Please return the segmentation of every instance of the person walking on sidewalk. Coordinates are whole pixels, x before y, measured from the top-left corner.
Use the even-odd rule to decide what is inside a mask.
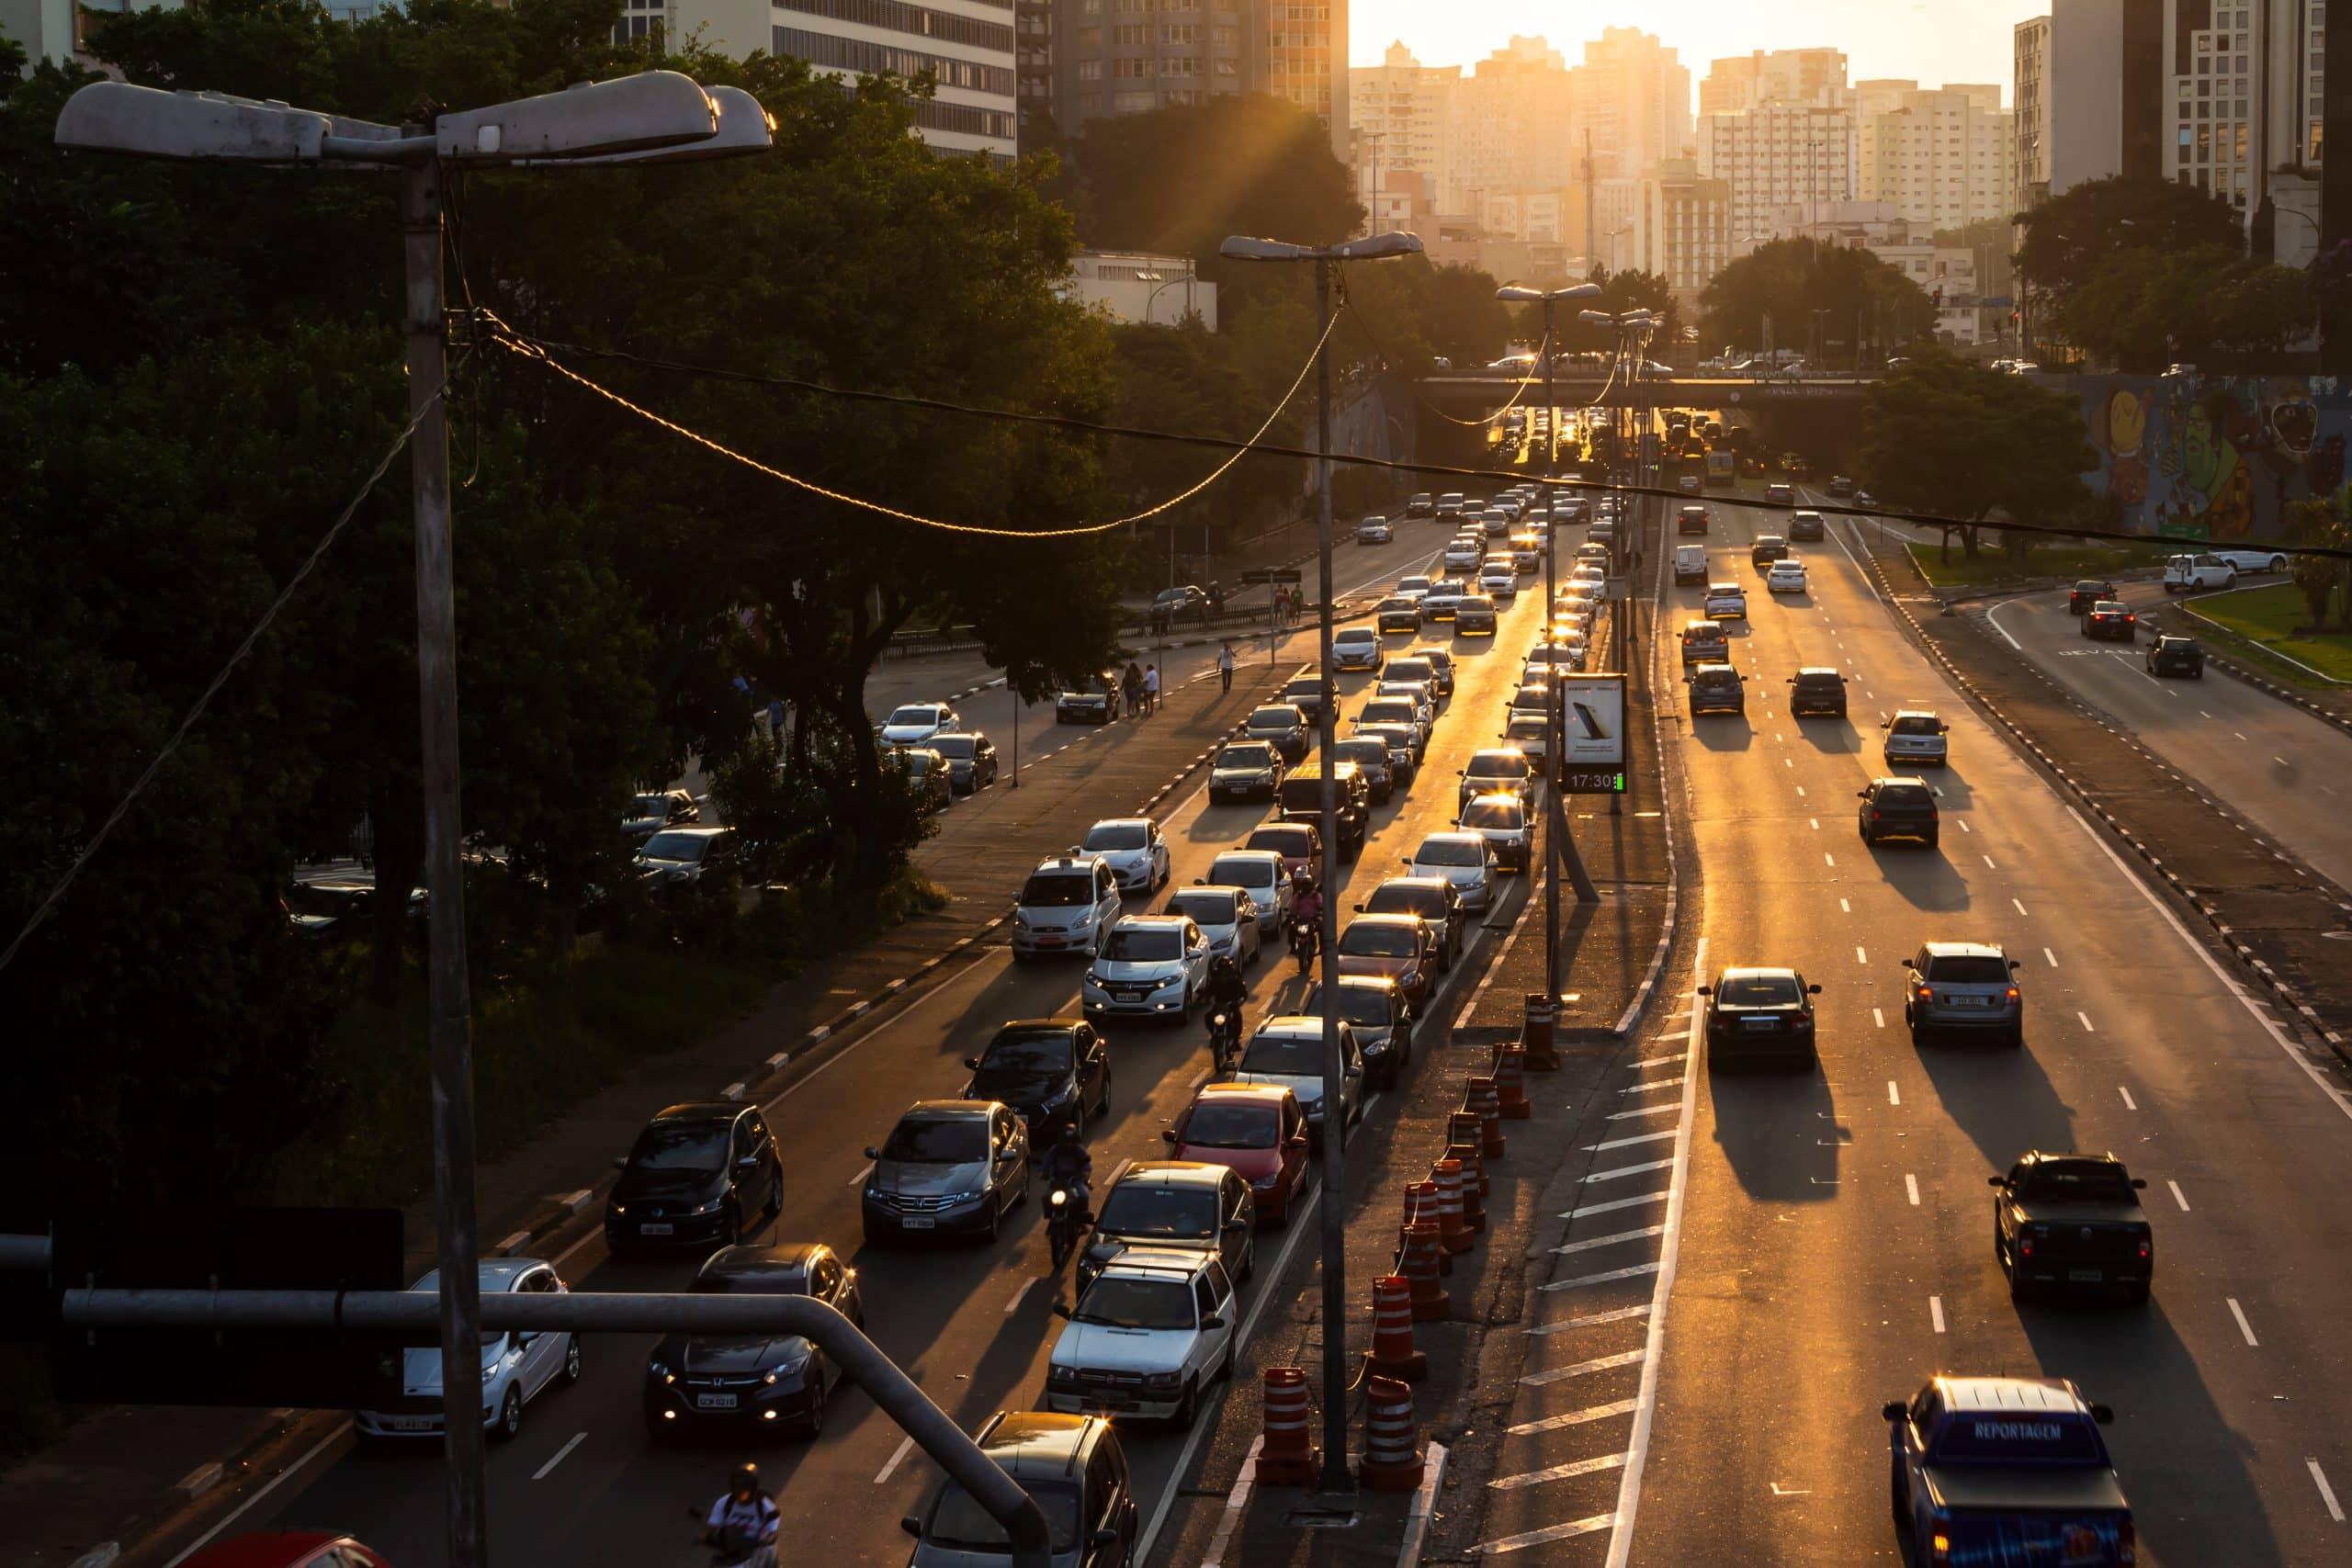
[[[1144,676],[1145,703],[1147,711],[1157,711],[1160,691],[1160,678],[1155,664],[1146,666]]]
[[[1132,659],[1123,676],[1122,684],[1129,711],[1139,717],[1144,715],[1143,697],[1144,683],[1141,669]]]
[[[1221,646],[1216,663],[1221,683],[1221,692],[1227,694],[1230,693],[1235,667],[1235,659],[1231,642],[1228,638]]]
[[[1272,592],[1272,600],[1274,625],[1278,627],[1283,624],[1286,616],[1288,588],[1284,585],[1277,585]]]

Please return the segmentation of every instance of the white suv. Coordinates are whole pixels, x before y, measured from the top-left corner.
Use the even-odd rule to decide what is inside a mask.
[[[1152,892],[1168,880],[1171,870],[1170,849],[1157,823],[1148,818],[1102,819],[1092,825],[1081,845],[1071,850],[1073,855],[1093,855],[1111,866],[1123,890]]]
[[[2214,554],[2179,554],[2168,558],[2162,576],[2162,586],[2167,594],[2188,592],[2219,590],[2233,586],[2238,568],[2230,560]]]
[[[1182,916],[1129,916],[1117,920],[1082,980],[1082,1010],[1091,1021],[1114,1014],[1159,1018],[1182,1026],[1206,989],[1211,947],[1195,921]]]
[[[1013,913],[1011,946],[1016,960],[1049,953],[1096,952],[1123,911],[1117,875],[1101,855],[1077,853],[1046,859],[1033,870],[1017,900]]]
[[[1044,1404],[1049,1412],[1160,1417],[1178,1428],[1190,1428],[1197,1414],[1204,1385],[1231,1373],[1237,1328],[1233,1285],[1216,1253],[1170,1247],[1129,1247],[1107,1262],[1074,1307],[1053,1309],[1069,1321],[1051,1351]]]

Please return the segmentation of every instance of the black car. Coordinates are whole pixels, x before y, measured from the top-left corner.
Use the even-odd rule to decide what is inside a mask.
[[[2136,640],[2136,615],[2121,601],[2100,600],[2082,617],[2081,631],[2084,637],[2094,640],[2117,640],[2131,642]]]
[[[1789,553],[1789,541],[1782,535],[1766,533],[1756,536],[1751,545],[1751,565],[1758,567],[1766,566],[1774,561],[1786,558]]]
[[[2204,666],[2204,656],[2201,647],[2193,637],[2175,635],[2160,635],[2149,645],[2145,658],[2146,670],[2153,675],[2177,673],[2201,681]]]
[[[1705,1023],[1712,1065],[1718,1070],[1753,1061],[1792,1063],[1804,1069],[1817,1065],[1813,997],[1820,993],[1819,985],[1807,986],[1793,968],[1736,965],[1723,970],[1713,985],[1698,987],[1699,995],[1707,998]]]
[[[1109,673],[1088,677],[1057,694],[1055,715],[1057,723],[1083,723],[1106,724],[1119,717],[1122,706],[1122,694],[1117,679]]]
[[[925,744],[925,749],[937,752],[946,764],[949,788],[954,795],[969,795],[996,783],[999,765],[995,746],[985,735],[975,731],[934,735]]]
[[[2069,613],[2077,616],[2086,615],[2098,602],[2114,600],[2117,595],[2113,582],[2098,580],[2078,580],[2070,591],[2068,597]]]
[[[1408,597],[1398,596],[1382,600],[1376,610],[1376,628],[1381,635],[1397,634],[1417,635],[1420,626],[1419,604],[1418,600]]]
[[[764,1430],[788,1426],[813,1438],[821,1431],[828,1395],[844,1376],[843,1370],[811,1341],[802,1337],[763,1334],[688,1335],[673,1332],[661,1339],[649,1354],[641,1405],[649,1437],[656,1440],[712,1426]],[[730,1246],[707,1258],[688,1288],[695,1294],[814,1295],[862,1328],[864,1316],[856,1273],[820,1242],[774,1246]]]
[[[1393,1089],[1399,1086],[1411,1060],[1413,1029],[1411,1006],[1396,979],[1384,975],[1358,974],[1340,976],[1337,996],[1336,1014],[1350,1025],[1360,1046],[1367,1089]],[[1320,981],[1313,984],[1296,1011],[1309,1017],[1319,1017],[1325,1003]]]
[[[1789,711],[1792,716],[1820,715],[1846,717],[1848,709],[1847,687],[1842,673],[1833,667],[1805,667],[1790,678]]]
[[[1834,497],[1851,497],[1856,491],[1856,482],[1851,477],[1844,475],[1835,475],[1828,480],[1826,492]]]
[[[1939,840],[1939,815],[1932,792],[1924,780],[1915,777],[1885,777],[1873,780],[1860,792],[1859,829],[1864,844],[1873,846],[1887,839],[1913,839],[1934,850]]]
[[[1274,799],[1288,768],[1283,752],[1269,741],[1252,739],[1231,742],[1220,751],[1212,766],[1208,787],[1210,804],[1257,798]]]
[[[1693,716],[1713,712],[1729,713],[1736,716],[1744,714],[1744,686],[1736,667],[1724,663],[1710,662],[1700,664],[1687,679],[1690,688],[1690,712]]]
[[[2029,1152],[2006,1174],[1987,1179],[1994,1190],[1994,1237],[1996,1258],[2008,1276],[2012,1298],[2020,1300],[2040,1285],[2120,1288],[2135,1305],[2148,1301],[2153,1269],[2153,1233],[2137,1195],[2146,1181],[2131,1177],[2124,1164],[2112,1154]]]
[[[962,1093],[965,1100],[1002,1101],[1027,1121],[1034,1147],[1046,1148],[1068,1130],[1084,1137],[1090,1109],[1096,1115],[1108,1113],[1112,1075],[1106,1043],[1093,1024],[1081,1020],[1034,1019],[1005,1021],[979,1055],[963,1059],[973,1075]]]
[[[1403,876],[1385,879],[1366,899],[1352,906],[1356,912],[1369,914],[1412,914],[1422,919],[1439,938],[1436,946],[1440,972],[1449,971],[1462,952],[1468,916],[1459,892],[1450,879],[1431,876]]]
[[[1819,513],[1809,511],[1797,511],[1791,515],[1788,537],[1792,540],[1802,542],[1820,542],[1825,536],[1825,520]]]
[[[735,1244],[781,1210],[781,1165],[774,1138],[756,1108],[731,1100],[684,1102],[662,1110],[639,1134],[629,1155],[615,1161],[621,1173],[606,1201],[604,1224],[608,1249],[616,1255],[655,1248]]]

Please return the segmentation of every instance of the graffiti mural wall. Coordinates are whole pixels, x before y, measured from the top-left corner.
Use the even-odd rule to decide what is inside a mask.
[[[2101,462],[2088,482],[2119,504],[2122,528],[2156,536],[2219,541],[2282,536],[2281,509],[2297,497],[2336,493],[2346,487],[2346,436],[2352,436],[2352,382],[2332,378],[2269,378],[2081,376],[2063,379],[2081,399],[2086,428]]]

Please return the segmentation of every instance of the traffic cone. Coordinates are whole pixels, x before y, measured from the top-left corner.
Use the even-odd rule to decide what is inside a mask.
[[[1418,1444],[1411,1392],[1404,1382],[1372,1374],[1365,1379],[1366,1403],[1363,1453],[1359,1467],[1359,1483],[1370,1490],[1409,1493],[1419,1486],[1425,1467]]]
[[[1317,1480],[1319,1451],[1314,1439],[1312,1402],[1305,1371],[1296,1367],[1267,1367],[1263,1380],[1263,1436],[1255,1472],[1257,1483],[1271,1485],[1310,1485]]]
[[[1525,1048],[1518,1044],[1504,1043],[1497,1047],[1492,1069],[1501,1114],[1507,1120],[1524,1120],[1532,1117],[1532,1106],[1524,1090]]]
[[[1475,1245],[1474,1236],[1464,1222],[1464,1170],[1459,1160],[1448,1157],[1440,1159],[1433,1168],[1432,1178],[1439,1190],[1439,1222],[1442,1246],[1446,1253],[1456,1255],[1469,1251]]]
[[[1443,1265],[1449,1261],[1441,1243],[1438,1224],[1433,1217],[1418,1219],[1408,1229],[1403,1269],[1409,1289],[1413,1321],[1441,1321],[1450,1314],[1451,1300],[1440,1279]]]
[[[1531,1071],[1557,1071],[1563,1065],[1555,1042],[1555,1004],[1550,996],[1544,994],[1526,994],[1522,1034],[1527,1069]]]
[[[1487,1227],[1482,1187],[1483,1178],[1480,1151],[1475,1143],[1466,1145],[1457,1142],[1448,1146],[1448,1158],[1462,1166],[1462,1217],[1465,1227],[1474,1234],[1484,1232]]]
[[[1507,1145],[1501,1123],[1500,1103],[1494,1080],[1487,1077],[1473,1077],[1467,1080],[1464,1109],[1476,1111],[1482,1120],[1482,1146],[1487,1158],[1491,1160],[1505,1157]]]
[[[1374,1373],[1412,1382],[1422,1381],[1428,1374],[1427,1356],[1416,1348],[1413,1324],[1415,1320],[1410,1280],[1397,1274],[1376,1278],[1373,1282],[1374,1326],[1370,1365]]]
[[[1483,1122],[1473,1111],[1458,1111],[1448,1117],[1449,1154],[1461,1159],[1464,1166],[1465,1196],[1473,1190],[1483,1199],[1491,1190],[1491,1181],[1486,1168],[1483,1139]]]
[[[1431,1180],[1408,1184],[1407,1190],[1407,1227],[1400,1236],[1400,1259],[1409,1246],[1411,1229],[1426,1223],[1435,1233],[1440,1227],[1439,1209],[1440,1194],[1435,1182]],[[1441,1245],[1438,1251],[1439,1273],[1449,1276],[1453,1271],[1452,1258]]]

